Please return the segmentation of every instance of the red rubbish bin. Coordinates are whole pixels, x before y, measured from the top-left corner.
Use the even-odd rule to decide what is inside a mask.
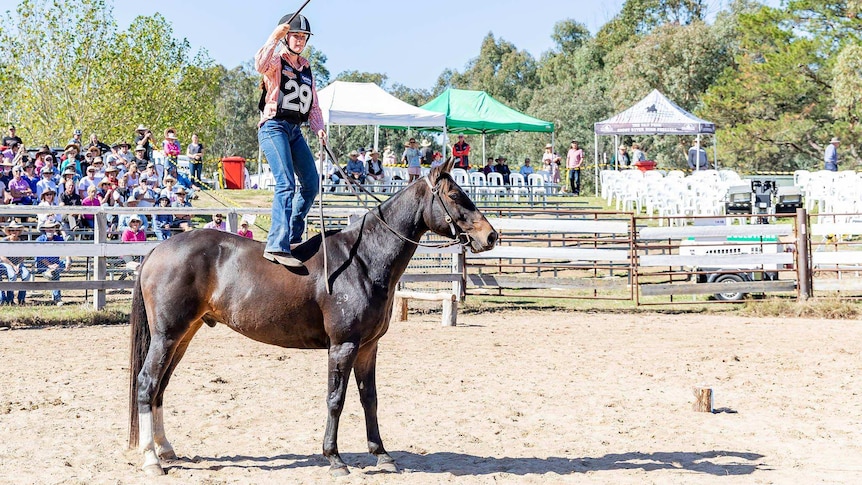
[[[639,161],[634,164],[637,169],[643,172],[649,171],[655,169],[657,164],[655,161],[647,160]]]
[[[224,177],[225,189],[244,189],[244,179],[245,159],[241,157],[226,157],[222,159],[222,166]]]

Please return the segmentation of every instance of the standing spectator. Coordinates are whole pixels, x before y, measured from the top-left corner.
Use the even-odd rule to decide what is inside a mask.
[[[104,155],[111,152],[111,147],[105,143],[99,140],[97,134],[93,133],[90,136],[89,141],[88,148],[92,147],[96,147],[100,149],[100,154]]]
[[[136,157],[138,156],[137,151],[137,147],[141,146],[144,150],[142,154],[142,158],[147,161],[152,160],[152,146],[155,142],[152,135],[152,132],[148,129],[143,124],[139,124],[136,130],[136,134],[134,140],[136,146]],[[145,167],[145,163],[143,167],[139,166],[140,171]]]
[[[61,274],[70,264],[70,258],[67,257],[61,260],[59,257],[43,257],[36,257],[36,273],[40,273],[47,279],[53,281],[59,280]],[[55,242],[64,241],[64,238],[56,232],[60,225],[55,221],[51,220],[45,222],[41,227],[43,233],[37,238],[36,242]],[[53,302],[59,306],[63,305],[60,289],[52,291]]]
[[[27,266],[26,266],[24,257],[17,257],[0,255],[0,270],[5,270],[7,280],[11,282],[18,280],[23,281],[32,281],[32,276]],[[13,220],[3,231],[7,234],[1,241],[12,242],[17,242],[21,241],[20,236],[24,228],[22,225]],[[0,297],[0,303],[10,305],[14,303],[14,291],[4,291]],[[17,295],[17,301],[18,305],[25,305],[26,291],[20,290]],[[0,276],[2,276],[3,271],[0,271]]]
[[[180,144],[175,129],[172,127],[165,130],[165,138],[162,144],[163,151],[166,162],[166,172],[169,173],[172,167],[177,166],[178,157],[181,152]]]
[[[291,244],[301,242],[305,228],[305,220],[319,189],[319,178],[312,154],[300,128],[303,123],[308,122],[312,133],[316,134],[322,143],[326,143],[327,136],[317,96],[313,73],[309,61],[300,55],[312,33],[308,19],[297,13],[283,16],[264,44],[255,55],[255,68],[263,77],[264,92],[259,105],[261,112],[258,135],[259,144],[271,168],[276,184],[272,210],[272,224],[263,255],[268,260],[290,267],[302,267],[302,262],[291,255]],[[299,180],[298,192],[296,176]],[[295,99],[300,102],[287,102]]]
[[[8,128],[7,135],[3,137],[2,142],[2,146],[10,146],[12,142],[16,142],[21,145],[23,145],[22,139],[16,135],[16,127],[13,125],[9,125]]]
[[[402,162],[407,164],[409,179],[408,183],[412,182],[417,179],[418,179],[421,174],[421,163],[420,158],[421,156],[419,150],[416,148],[417,144],[415,138],[410,138],[404,151],[402,157]]]
[[[641,148],[640,143],[632,143],[632,153],[631,155],[632,163],[637,164],[647,160],[645,153]]]
[[[560,165],[561,157],[556,154],[553,150],[553,145],[549,143],[545,147],[545,152],[543,153],[542,160],[544,170],[548,173],[549,179],[553,184],[560,184]]]
[[[454,168],[461,168],[468,171],[470,170],[469,160],[470,146],[465,140],[464,135],[458,135],[458,141],[452,146],[452,154],[457,160]]]
[[[630,167],[631,163],[631,159],[627,151],[627,147],[624,145],[620,145],[617,154],[613,157],[612,161],[612,165],[617,169],[626,169]]]
[[[572,140],[570,148],[567,154],[567,159],[566,164],[568,171],[568,179],[571,193],[575,196],[579,196],[581,180],[581,170],[583,163],[584,153],[576,140]]]
[[[222,231],[227,231],[227,227],[224,218],[223,214],[217,213],[210,222],[204,225],[204,229],[214,229]]]
[[[237,233],[239,236],[243,237],[254,240],[253,232],[249,228],[249,222],[243,219],[240,224],[240,228]]]
[[[501,156],[496,160],[496,164],[493,168],[493,171],[502,175],[505,186],[510,184],[510,176],[511,172],[508,166],[507,162],[507,158],[505,156]]]
[[[383,164],[386,166],[395,166],[397,157],[395,153],[389,145],[388,145],[384,147],[383,158]]]
[[[421,147],[420,149],[421,163],[431,166],[430,165],[433,161],[433,156],[434,150],[431,148],[432,144],[428,139],[423,139],[420,145]]]
[[[830,171],[836,172],[838,169],[838,163],[839,159],[837,149],[840,143],[840,138],[834,137],[830,140],[830,144],[826,147],[824,155],[824,169]]]
[[[531,160],[529,157],[525,157],[524,164],[520,169],[519,172],[526,179],[529,175],[534,173],[534,169],[531,164]]]
[[[67,145],[70,144],[74,144],[78,146],[79,147],[83,147],[82,135],[82,131],[79,129],[75,129],[73,133],[73,135],[67,143]]]
[[[385,184],[385,174],[382,162],[378,160],[380,154],[375,148],[368,154],[366,177],[372,179],[372,181]]]
[[[192,181],[200,182],[202,178],[202,174],[204,150],[204,145],[200,142],[197,134],[192,134],[192,142],[187,147],[187,154],[190,160],[190,176]]]
[[[695,140],[692,147],[688,150],[688,165],[690,170],[707,170],[709,167],[706,150],[701,146],[699,140]]]
[[[58,187],[53,178],[54,172],[53,168],[49,167],[45,167],[42,171],[42,179],[37,182],[36,187],[36,199],[41,201],[43,192],[49,189],[58,192]]]
[[[364,162],[358,158],[360,154],[355,150],[348,153],[349,160],[347,164],[346,171],[351,180],[357,181],[361,184],[365,184],[366,174],[366,170]]]

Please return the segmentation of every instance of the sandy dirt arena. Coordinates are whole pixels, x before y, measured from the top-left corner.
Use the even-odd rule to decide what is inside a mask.
[[[440,328],[438,315],[411,315],[409,323],[395,323],[382,341],[378,362],[379,411],[383,443],[399,464],[400,474],[380,473],[366,450],[363,413],[352,382],[340,427],[339,448],[352,473],[347,478],[331,479],[321,451],[325,417],[325,352],[282,349],[253,342],[225,328],[202,328],[171,381],[165,397],[165,429],[181,460],[167,464],[168,476],[149,479],[139,471],[141,456],[127,449],[128,326],[0,331],[0,483],[77,484],[128,483],[212,484],[364,483],[608,483],[615,484],[862,483],[862,377],[862,325],[856,321],[761,319],[707,315],[631,315],[552,312],[505,312],[459,316],[460,327]],[[692,412],[693,385],[712,386],[718,414]]]

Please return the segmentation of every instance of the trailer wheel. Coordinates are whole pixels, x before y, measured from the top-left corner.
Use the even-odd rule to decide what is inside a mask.
[[[729,292],[727,293],[718,293],[713,296],[717,299],[724,301],[740,301],[744,299],[746,294],[742,292]],[[744,282],[745,280],[742,276],[735,274],[726,274],[720,276],[713,281],[717,283],[735,283]]]

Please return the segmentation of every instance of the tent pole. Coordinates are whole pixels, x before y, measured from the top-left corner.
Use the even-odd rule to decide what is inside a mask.
[[[379,150],[379,130],[380,126],[375,124],[374,135],[373,150],[375,151]]]
[[[595,167],[594,165],[595,181],[594,186],[595,192],[595,196],[598,197],[599,193],[599,179],[598,156],[598,135],[594,133],[594,161]]]
[[[697,155],[696,155],[699,159],[699,152],[702,146],[701,143],[701,135],[699,132],[697,135]],[[695,170],[699,172],[699,160],[696,158],[695,162],[696,166]]]
[[[480,167],[479,170],[484,166],[486,158],[486,143],[485,132],[483,129],[482,134],[482,158],[478,166]]]
[[[615,147],[613,159],[614,161],[614,167],[615,171],[620,169],[619,164],[619,156],[618,158],[619,150],[619,135],[615,134],[614,137],[614,147]]]
[[[715,170],[718,170],[717,146],[717,134],[713,134],[714,142],[714,166]]]

